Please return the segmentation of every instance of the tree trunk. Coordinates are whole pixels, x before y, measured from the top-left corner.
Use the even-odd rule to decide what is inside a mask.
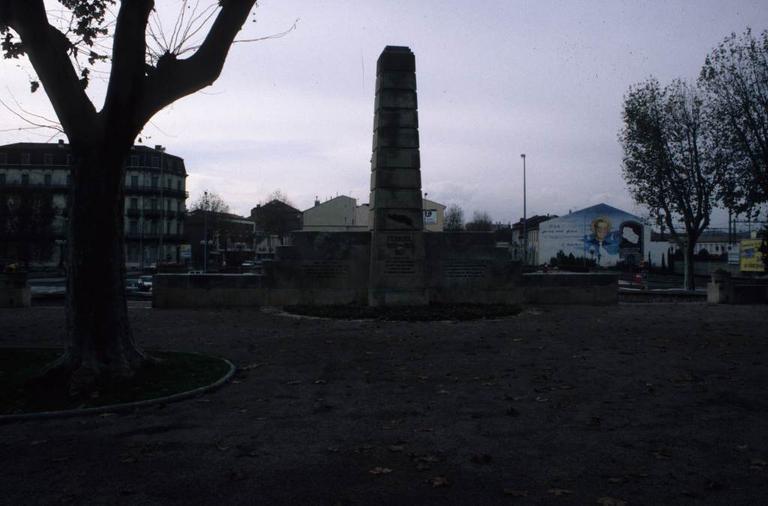
[[[687,240],[684,249],[684,290],[694,290],[695,286],[694,252],[695,243],[689,240]]]
[[[56,366],[69,372],[71,388],[76,391],[87,388],[105,379],[129,377],[146,361],[145,355],[135,344],[128,318],[125,291],[124,214],[124,177],[123,160],[125,155],[119,148],[105,146],[101,143],[76,155],[77,159],[73,168],[69,202],[68,267],[66,304],[68,349]]]

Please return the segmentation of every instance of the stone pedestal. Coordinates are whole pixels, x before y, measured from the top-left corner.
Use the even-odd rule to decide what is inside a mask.
[[[414,54],[406,47],[386,46],[377,63],[377,71],[370,201],[372,225],[372,234],[369,294],[369,304],[373,306],[388,305],[420,305],[428,303],[425,269],[425,257],[419,147],[415,65]]]

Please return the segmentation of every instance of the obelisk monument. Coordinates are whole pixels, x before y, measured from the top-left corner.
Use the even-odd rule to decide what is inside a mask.
[[[420,305],[429,303],[426,288],[422,198],[421,187],[415,64],[414,55],[408,47],[387,46],[378,59],[377,66],[370,203],[372,224],[372,234],[369,288],[369,306],[393,305]]]

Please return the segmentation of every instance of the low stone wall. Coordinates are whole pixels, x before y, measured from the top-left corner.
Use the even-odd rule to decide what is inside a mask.
[[[525,302],[530,304],[587,305],[609,305],[618,303],[618,273],[575,273],[551,272],[549,273],[531,273],[523,274],[523,289]]]
[[[449,233],[428,233],[424,235],[426,250],[426,283],[429,301],[433,303],[456,304],[468,303],[479,304],[519,304],[523,302],[523,292],[520,282],[521,266],[520,262],[511,261],[507,249],[497,248],[493,234],[478,232],[451,232]]]
[[[204,308],[278,306],[302,304],[312,305],[320,303],[329,305],[342,304],[363,304],[366,291],[345,288],[275,288],[268,286],[268,280],[265,276],[255,275],[223,274],[202,274],[198,275],[180,274],[159,274],[154,276],[153,291],[153,308]]]
[[[9,272],[0,274],[0,307],[30,307],[32,304],[32,294],[27,283],[27,274],[22,272]]]

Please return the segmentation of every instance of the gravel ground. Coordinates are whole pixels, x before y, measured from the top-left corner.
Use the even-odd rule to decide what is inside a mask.
[[[138,303],[130,310],[137,340],[147,348],[205,352],[226,357],[242,368],[235,382],[205,397],[125,414],[0,424],[0,504],[342,504],[703,504],[748,505],[764,503],[768,494],[768,355],[768,306],[708,306],[702,303],[648,304],[597,307],[527,307],[520,315],[495,321],[425,322],[339,321],[295,318],[249,310],[153,310]],[[0,345],[32,346],[60,344],[64,321],[63,307],[0,310]]]

